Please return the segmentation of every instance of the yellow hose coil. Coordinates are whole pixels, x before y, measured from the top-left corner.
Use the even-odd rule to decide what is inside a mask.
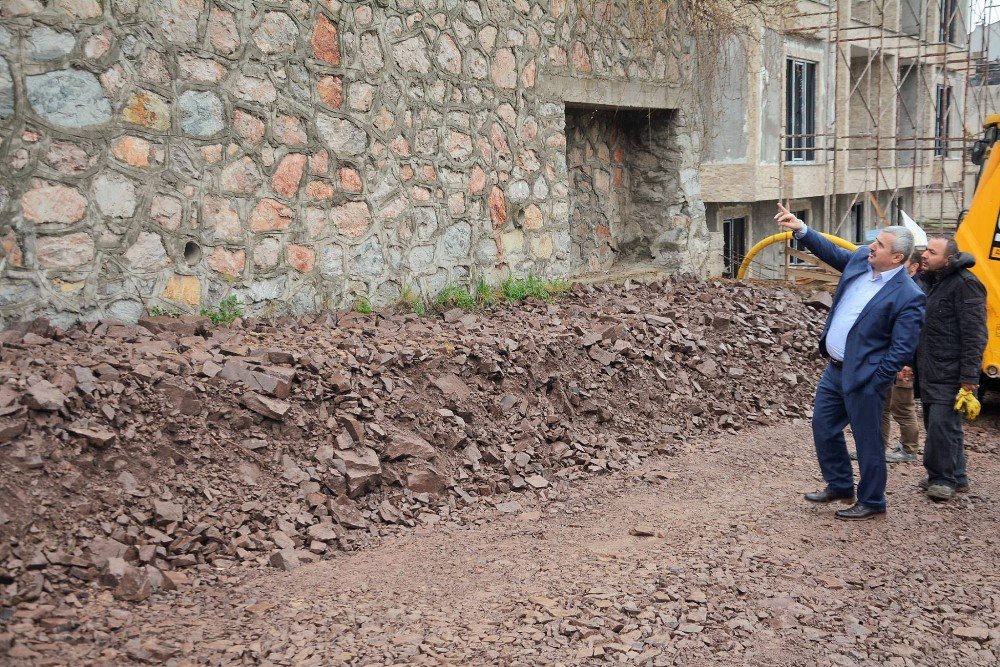
[[[763,239],[752,247],[741,264],[737,274],[737,279],[743,279],[750,264],[753,258],[764,248],[775,243],[784,242],[791,239],[793,234],[792,232],[782,232]],[[857,250],[858,246],[839,237],[821,232],[822,236],[836,245],[852,252]]]

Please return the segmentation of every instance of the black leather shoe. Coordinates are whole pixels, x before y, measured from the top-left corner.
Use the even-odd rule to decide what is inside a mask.
[[[844,510],[839,510],[835,512],[836,518],[844,520],[862,520],[871,519],[881,515],[885,514],[885,510],[880,510],[869,507],[860,503],[856,503],[851,507]]]
[[[821,491],[810,493],[806,493],[804,496],[807,501],[818,503],[828,503],[837,501],[846,503],[850,503],[854,501],[854,494],[852,493],[848,495],[836,494],[828,490]]]

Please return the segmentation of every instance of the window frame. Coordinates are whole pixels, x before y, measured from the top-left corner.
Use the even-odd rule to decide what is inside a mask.
[[[805,163],[816,161],[816,143],[817,107],[816,103],[818,68],[818,62],[789,56],[786,60],[785,85],[785,120],[786,134],[784,150],[786,162]]]
[[[954,102],[952,86],[948,84],[938,84],[935,97],[934,149],[934,157],[948,158],[950,150],[949,143],[950,138],[952,106]]]
[[[957,11],[958,5],[956,0],[939,0],[939,30],[938,41],[941,43],[956,44],[956,35]]]
[[[851,206],[850,213],[853,235],[853,241],[857,244],[865,244],[865,205],[863,201],[857,201]]]
[[[722,219],[721,228],[723,235],[723,260],[725,277],[735,278],[742,263],[748,251],[747,242],[750,236],[749,215],[733,215]],[[727,222],[733,229],[732,224],[737,221],[742,221],[742,247],[738,252],[734,252],[731,233],[727,235],[726,230]]]

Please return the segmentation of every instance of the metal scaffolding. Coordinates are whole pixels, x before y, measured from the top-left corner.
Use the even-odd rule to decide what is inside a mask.
[[[971,197],[972,168],[968,152],[982,129],[979,123],[986,113],[996,113],[988,86],[971,85],[985,72],[987,82],[994,71],[985,59],[991,30],[984,30],[984,45],[974,53],[972,40],[966,38],[969,25],[965,0],[831,0],[829,10],[803,13],[791,18],[782,32],[785,36],[825,41],[829,68],[825,77],[825,99],[832,103],[823,128],[809,134],[795,134],[787,127],[786,98],[782,97],[780,144],[778,155],[778,191],[783,200],[790,191],[789,140],[811,138],[818,162],[827,164],[823,200],[828,230],[841,236],[855,204],[868,198],[882,224],[893,224],[879,201],[895,202],[903,189],[912,189],[911,216],[937,230],[953,229]],[[988,0],[985,16],[996,15],[1000,0]],[[838,203],[849,196],[851,201],[838,212]],[[904,7],[910,13],[906,25],[902,15]],[[949,164],[950,154],[960,161]],[[904,124],[913,132],[899,131]]]

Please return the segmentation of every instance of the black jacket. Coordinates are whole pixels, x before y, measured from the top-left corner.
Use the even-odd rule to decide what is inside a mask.
[[[961,252],[941,271],[922,273],[921,278],[927,296],[926,316],[916,354],[916,374],[918,393],[923,403],[953,403],[961,384],[979,384],[983,354],[988,340],[985,287],[968,269],[976,264],[975,258],[967,253]]]

